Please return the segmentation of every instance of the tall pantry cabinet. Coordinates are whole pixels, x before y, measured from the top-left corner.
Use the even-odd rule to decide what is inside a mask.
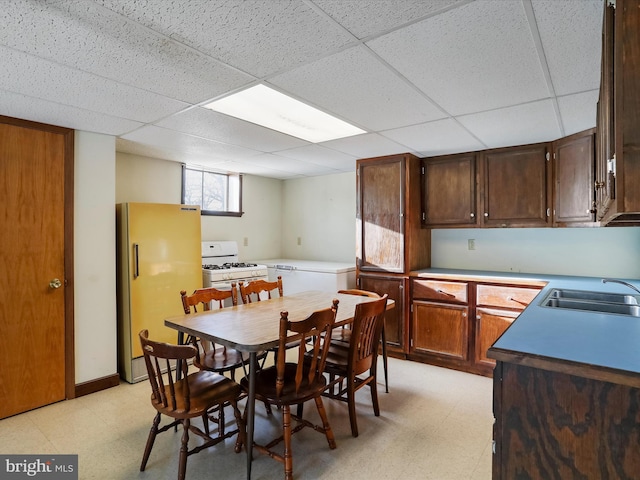
[[[395,307],[385,314],[385,330],[389,353],[404,358],[408,350],[409,335],[407,307],[409,303],[408,275],[411,271],[429,267],[431,244],[430,230],[421,228],[420,187],[420,159],[409,153],[357,160],[357,201],[356,238],[357,280],[359,288],[388,294],[395,302]]]

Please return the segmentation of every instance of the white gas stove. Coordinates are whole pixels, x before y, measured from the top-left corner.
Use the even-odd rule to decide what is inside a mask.
[[[237,242],[231,241],[204,241],[202,247],[203,287],[213,287],[221,289],[230,288],[232,282],[238,283],[248,281],[261,279],[268,280],[268,271],[267,266],[250,263],[244,263],[238,262],[238,247]]]

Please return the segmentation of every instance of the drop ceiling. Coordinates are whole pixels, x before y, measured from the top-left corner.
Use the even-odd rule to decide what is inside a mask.
[[[0,115],[19,118],[114,136],[119,152],[199,165],[217,170],[286,179],[354,171],[357,158],[411,152],[421,157],[554,140],[595,126],[600,70],[603,0],[40,0],[2,1],[0,34]],[[364,129],[366,134],[315,144],[205,109],[202,105],[260,82]]]

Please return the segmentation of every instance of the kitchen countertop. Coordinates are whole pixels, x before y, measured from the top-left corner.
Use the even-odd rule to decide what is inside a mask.
[[[556,288],[639,295],[626,286],[613,283],[602,284],[601,278],[538,274],[439,269],[425,269],[411,273],[411,277],[423,277],[447,279],[462,279],[468,281],[490,281],[494,283],[529,284],[533,281],[545,286],[529,305],[489,350],[488,356],[495,359],[536,366],[551,370],[577,374],[590,378],[614,380],[619,383],[640,387],[640,318],[629,316],[544,307],[540,305],[551,289]],[[640,288],[640,279],[622,279],[636,286]]]

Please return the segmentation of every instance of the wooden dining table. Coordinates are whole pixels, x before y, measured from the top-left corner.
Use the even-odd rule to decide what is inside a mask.
[[[255,415],[255,377],[258,366],[256,353],[277,347],[279,340],[279,328],[280,312],[287,311],[289,321],[298,321],[306,318],[315,311],[331,307],[333,299],[339,299],[335,328],[352,322],[354,316],[356,305],[377,300],[371,297],[318,291],[307,291],[247,304],[176,316],[165,319],[165,325],[178,331],[178,343],[184,343],[184,333],[236,349],[249,355],[248,372],[246,452],[247,456],[247,479],[251,479],[251,470]],[[394,306],[393,300],[388,300],[387,309]]]

